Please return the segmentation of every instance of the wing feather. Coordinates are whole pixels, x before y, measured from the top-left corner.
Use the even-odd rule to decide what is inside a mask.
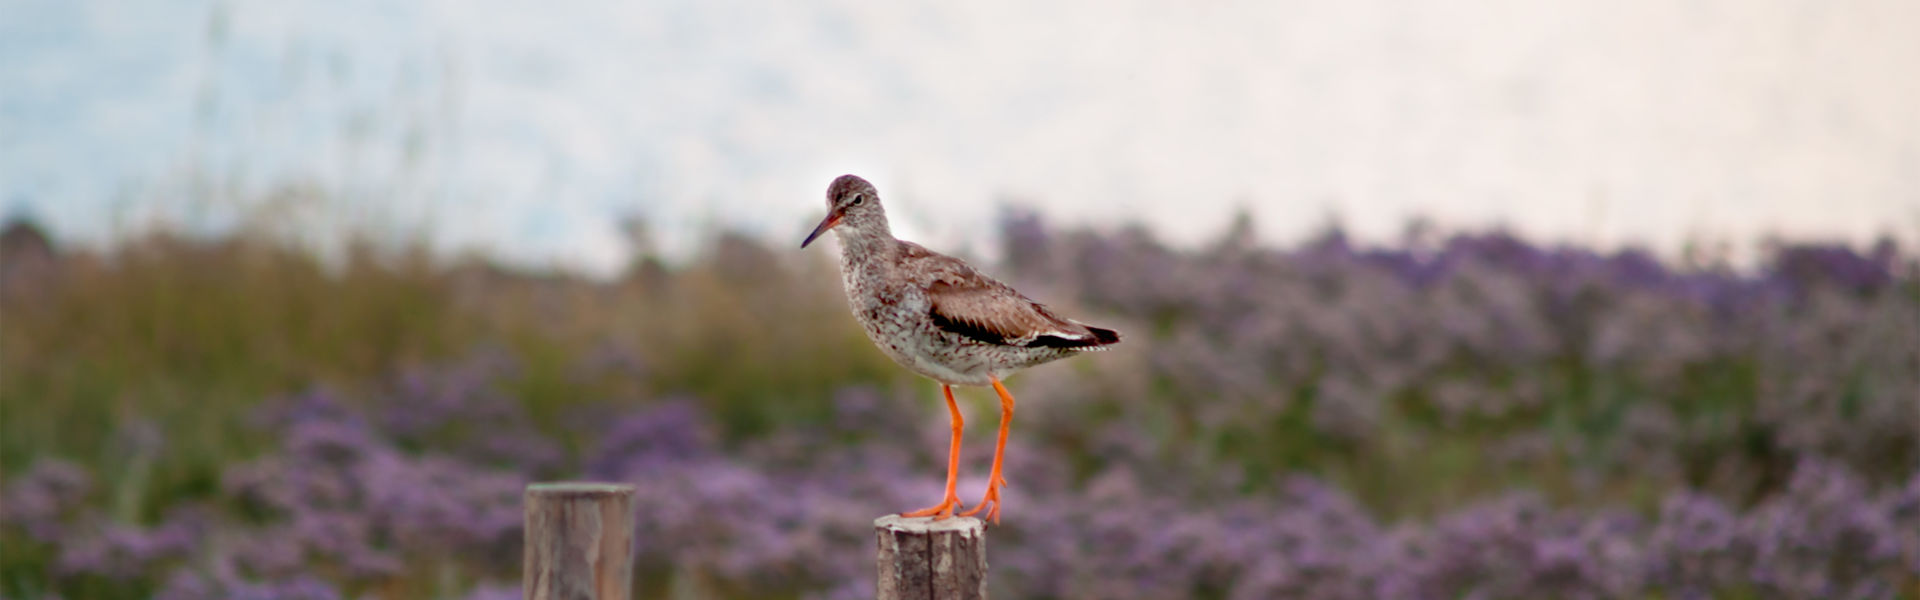
[[[980,273],[960,260],[933,252],[915,244],[903,242],[903,267],[915,274],[916,282],[927,291],[933,323],[941,329],[986,343],[1012,346],[1093,349],[1119,341],[1119,334],[1112,330],[1089,326],[1057,315],[1045,306],[1025,297],[1011,287]]]

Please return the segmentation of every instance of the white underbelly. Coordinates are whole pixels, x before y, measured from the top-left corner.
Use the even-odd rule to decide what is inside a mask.
[[[898,364],[920,375],[951,385],[990,385],[993,372],[991,359],[976,348],[942,346],[943,350],[931,351],[925,348],[912,348],[897,344],[869,328],[868,333],[879,348]]]

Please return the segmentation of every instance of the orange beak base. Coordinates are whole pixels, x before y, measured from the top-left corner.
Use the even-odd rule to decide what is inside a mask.
[[[841,215],[837,213],[831,213],[821,221],[819,225],[811,232],[801,244],[801,248],[805,248],[817,238],[838,224],[841,219]]]

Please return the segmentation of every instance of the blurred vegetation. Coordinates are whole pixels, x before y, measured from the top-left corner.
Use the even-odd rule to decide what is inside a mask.
[[[476,259],[437,264],[422,248],[357,241],[335,265],[281,241],[247,233],[208,241],[158,232],[123,241],[106,250],[22,251],[6,258],[8,276],[0,310],[0,473],[19,473],[38,457],[64,457],[88,466],[105,481],[133,487],[116,492],[123,516],[138,520],[176,498],[214,494],[221,465],[258,453],[268,443],[249,412],[266,399],[321,384],[349,390],[400,367],[450,360],[484,346],[508,349],[523,365],[509,390],[555,433],[564,425],[552,420],[567,407],[613,397],[637,398],[697,392],[736,435],[763,431],[777,421],[803,425],[823,419],[832,391],[848,381],[901,381],[904,377],[849,323],[834,267],[814,256],[770,256],[757,244],[732,235],[721,235],[692,262],[671,268],[644,261],[619,281],[604,283],[558,274],[516,272]],[[125,437],[145,427],[164,432],[169,450],[152,463],[126,464]],[[578,378],[574,366],[605,356],[634,363],[635,377]]]
[[[1296,249],[1261,248],[1234,231],[1204,250],[1170,250],[1142,230],[1057,232],[1015,216],[1006,222],[1007,262],[992,271],[1067,312],[1129,333],[1117,350],[1038,370],[1010,382],[1027,401],[1016,441],[1047,458],[1012,467],[1022,491],[1057,506],[1078,506],[1105,481],[1135,477],[1161,485],[1127,502],[1204,512],[1242,500],[1271,505],[1302,472],[1329,482],[1388,523],[1436,520],[1516,489],[1536,490],[1552,505],[1655,513],[1694,489],[1749,508],[1779,494],[1805,465],[1832,462],[1876,488],[1898,487],[1917,472],[1913,407],[1898,400],[1914,385],[1920,318],[1920,279],[1896,252],[1780,248],[1760,276],[1734,275],[1721,264],[1670,268],[1643,256],[1536,247],[1499,235],[1455,237],[1444,249],[1354,250],[1335,231]],[[264,229],[205,239],[152,231],[100,249],[65,247],[18,223],[0,235],[0,480],[12,484],[50,457],[71,461],[97,481],[96,509],[156,536],[183,520],[169,510],[206,503],[245,521],[273,521],[233,492],[251,460],[288,449],[260,409],[318,389],[364,405],[395,399],[389,387],[422,366],[454,364],[491,351],[509,356],[512,368],[474,368],[567,457],[513,465],[512,477],[573,477],[593,461],[630,453],[601,439],[625,436],[642,450],[700,438],[671,424],[629,432],[581,423],[582,415],[624,415],[690,398],[749,472],[805,463],[862,451],[903,458],[872,478],[899,481],[924,468],[934,483],[940,453],[907,423],[848,428],[849,390],[878,389],[944,432],[934,389],[877,353],[847,314],[836,267],[822,253],[780,252],[744,236],[718,233],[684,264],[641,257],[613,281],[502,267],[479,258],[437,259],[421,246],[358,240],[326,259]],[[0,594],[27,595],[56,580],[81,597],[147,597],[157,582],[48,576],[57,547],[0,541]],[[386,598],[459,595],[495,558],[438,562],[431,574],[348,587]],[[453,434],[387,433],[413,453],[491,461]],[[966,392],[975,454],[993,432],[985,397]],[[676,575],[651,581],[694,582],[744,598],[762,589],[734,578]],[[1012,528],[1009,551],[1046,553]],[[487,421],[477,435],[519,435],[509,426]],[[430,385],[401,395],[423,403],[438,393]],[[690,463],[695,482],[712,464]]]

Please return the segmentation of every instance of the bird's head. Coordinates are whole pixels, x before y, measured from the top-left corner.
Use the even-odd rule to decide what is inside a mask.
[[[831,182],[826,195],[829,212],[800,245],[804,248],[827,231],[839,227],[844,230],[868,234],[888,234],[886,218],[876,189],[871,183],[855,175],[842,175]]]

